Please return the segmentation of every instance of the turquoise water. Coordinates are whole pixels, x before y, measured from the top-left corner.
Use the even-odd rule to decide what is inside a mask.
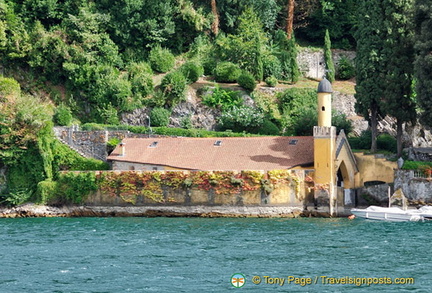
[[[432,287],[432,259],[430,251],[430,239],[432,223],[393,223],[340,219],[212,219],[190,218],[29,218],[25,219],[0,219],[0,252],[1,256],[0,277],[0,292],[196,292],[303,292],[429,292]],[[370,282],[393,281],[397,278],[414,278],[414,284],[373,284],[369,285],[341,284],[322,284],[323,280],[335,282],[336,278],[377,278]],[[240,288],[235,288],[231,283],[231,277],[235,274],[244,274],[246,283]],[[261,284],[254,284],[251,279],[257,275],[261,280]],[[284,278],[283,285],[277,283],[277,278]],[[312,284],[301,286],[301,282],[305,283],[312,279]],[[288,284],[288,276],[293,281]]]

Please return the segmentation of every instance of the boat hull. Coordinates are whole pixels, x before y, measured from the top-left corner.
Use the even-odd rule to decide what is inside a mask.
[[[412,221],[425,221],[425,214],[418,210],[404,210],[397,208],[387,208],[371,206],[365,209],[351,209],[351,213],[355,215],[356,217],[374,220],[385,221],[401,222]]]

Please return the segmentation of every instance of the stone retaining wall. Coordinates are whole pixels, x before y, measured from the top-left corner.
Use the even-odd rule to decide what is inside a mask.
[[[427,178],[420,173],[416,172],[412,170],[397,170],[395,173],[395,179],[394,186],[395,190],[401,188],[405,196],[412,202],[420,204],[432,204],[432,192],[431,194],[432,186],[432,178]]]

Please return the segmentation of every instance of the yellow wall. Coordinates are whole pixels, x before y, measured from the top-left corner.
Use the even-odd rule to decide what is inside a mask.
[[[318,115],[318,126],[325,126],[329,127],[332,126],[331,117],[331,93],[318,93],[318,109],[317,107]]]
[[[335,182],[335,171],[334,167],[335,155],[335,127],[325,127],[315,126],[314,129],[314,156],[315,178],[315,184],[329,184]]]
[[[375,155],[366,155],[362,153],[354,153],[355,157],[357,161],[357,165],[359,169],[359,185],[363,186],[365,182],[372,181],[380,181],[388,183],[394,183],[394,170],[397,169],[397,162],[392,162],[387,160],[383,158],[376,158]]]

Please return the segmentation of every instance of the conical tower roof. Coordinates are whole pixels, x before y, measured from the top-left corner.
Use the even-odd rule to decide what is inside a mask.
[[[331,84],[326,78],[325,78],[321,80],[318,86],[317,92],[320,93],[331,93],[333,92]]]

